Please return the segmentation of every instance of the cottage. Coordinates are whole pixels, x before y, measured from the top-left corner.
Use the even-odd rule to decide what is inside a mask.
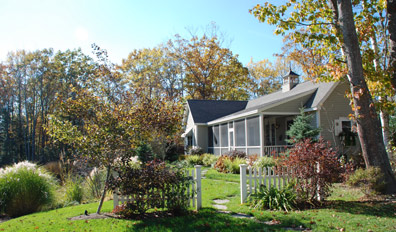
[[[298,75],[291,71],[283,79],[282,90],[248,101],[187,100],[184,120],[185,130],[182,136],[185,140],[185,147],[202,147],[206,152],[219,155],[232,150],[244,151],[249,155],[256,154],[261,156],[268,155],[282,151],[288,145],[286,141],[287,137],[286,133],[296,116],[300,114],[300,108],[304,107],[306,113],[315,115],[311,125],[322,128],[320,135],[337,147],[341,144],[343,132],[351,131],[352,123],[347,116],[352,113],[349,101],[345,96],[348,89],[348,84],[341,82],[315,83],[311,81],[300,83]],[[356,145],[351,143],[347,145]]]

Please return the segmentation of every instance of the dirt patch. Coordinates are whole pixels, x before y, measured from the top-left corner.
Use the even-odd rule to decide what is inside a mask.
[[[74,221],[72,220],[84,220],[97,219],[114,218],[120,218],[119,216],[114,214],[108,213],[101,214],[93,213],[91,214],[85,215],[81,215],[70,218],[67,219]]]

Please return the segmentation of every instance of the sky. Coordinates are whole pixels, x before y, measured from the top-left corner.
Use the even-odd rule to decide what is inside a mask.
[[[5,61],[8,52],[24,49],[30,51],[46,48],[57,50],[75,49],[80,47],[85,53],[90,55],[92,51],[90,44],[94,43],[107,50],[111,61],[118,64],[135,49],[152,48],[173,38],[175,34],[179,34],[183,37],[188,38],[188,31],[199,31],[214,22],[225,35],[228,42],[224,44],[235,54],[239,54],[239,59],[245,66],[250,60],[259,61],[265,59],[274,60],[273,54],[281,52],[282,42],[282,37],[273,35],[274,27],[260,22],[249,13],[249,9],[264,1],[256,0],[126,0],[98,0],[94,1],[88,0],[0,0],[0,20],[2,27],[0,38],[0,61]]]

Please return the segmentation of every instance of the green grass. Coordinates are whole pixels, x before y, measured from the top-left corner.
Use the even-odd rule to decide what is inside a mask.
[[[0,231],[284,231],[288,227],[301,225],[306,228],[310,228],[314,231],[352,231],[396,231],[396,203],[372,202],[362,202],[358,200],[363,196],[358,189],[351,189],[339,184],[335,186],[333,194],[328,198],[330,203],[325,207],[319,209],[305,210],[301,211],[297,210],[288,213],[281,211],[260,211],[250,209],[247,204],[240,204],[238,175],[216,173],[214,170],[209,170],[202,181],[203,208],[199,211],[186,216],[170,218],[161,218],[141,220],[101,219],[96,219],[85,221],[71,221],[66,218],[82,215],[85,209],[91,213],[96,211],[98,203],[75,206],[44,212],[37,213],[13,219],[0,224]],[[250,219],[235,219],[228,214],[218,213],[212,207],[214,199],[227,199],[231,200],[226,205],[231,212],[253,215],[259,222]],[[112,210],[112,201],[104,203],[103,212],[108,212]],[[272,220],[280,221],[280,225],[268,225],[259,223]]]

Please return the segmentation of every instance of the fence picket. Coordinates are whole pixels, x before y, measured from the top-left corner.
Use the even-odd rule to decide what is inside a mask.
[[[188,203],[194,207],[198,210],[202,207],[201,186],[201,165],[196,165],[195,167],[196,175],[193,169],[191,172],[187,170],[185,172],[187,176],[191,177],[194,181],[181,193],[181,197],[187,192],[188,197],[189,195]],[[148,198],[151,197],[155,197],[157,199],[162,201],[162,206],[165,206],[166,198],[165,193],[157,189],[150,189],[145,196],[132,195],[126,196],[119,194],[118,190],[114,191],[113,196],[113,208],[115,209],[117,206],[135,202],[135,199],[137,199],[140,197]],[[151,204],[149,203],[155,204],[155,202],[147,201],[146,200],[146,204]],[[172,192],[175,192],[175,187],[172,185]],[[153,207],[154,205],[148,205],[149,207]],[[192,195],[191,197],[190,192]]]
[[[254,189],[254,193],[257,193],[259,186],[264,185],[268,188],[271,188],[271,186],[278,188],[284,187],[291,179],[290,174],[291,170],[286,167],[282,168],[272,168],[270,167],[258,168],[258,171],[256,168],[249,166],[248,168],[248,172],[244,171],[248,165],[242,164],[240,166],[240,181],[241,203],[245,203],[247,196],[253,193],[253,187]],[[246,183],[246,179],[248,179],[248,183]]]

